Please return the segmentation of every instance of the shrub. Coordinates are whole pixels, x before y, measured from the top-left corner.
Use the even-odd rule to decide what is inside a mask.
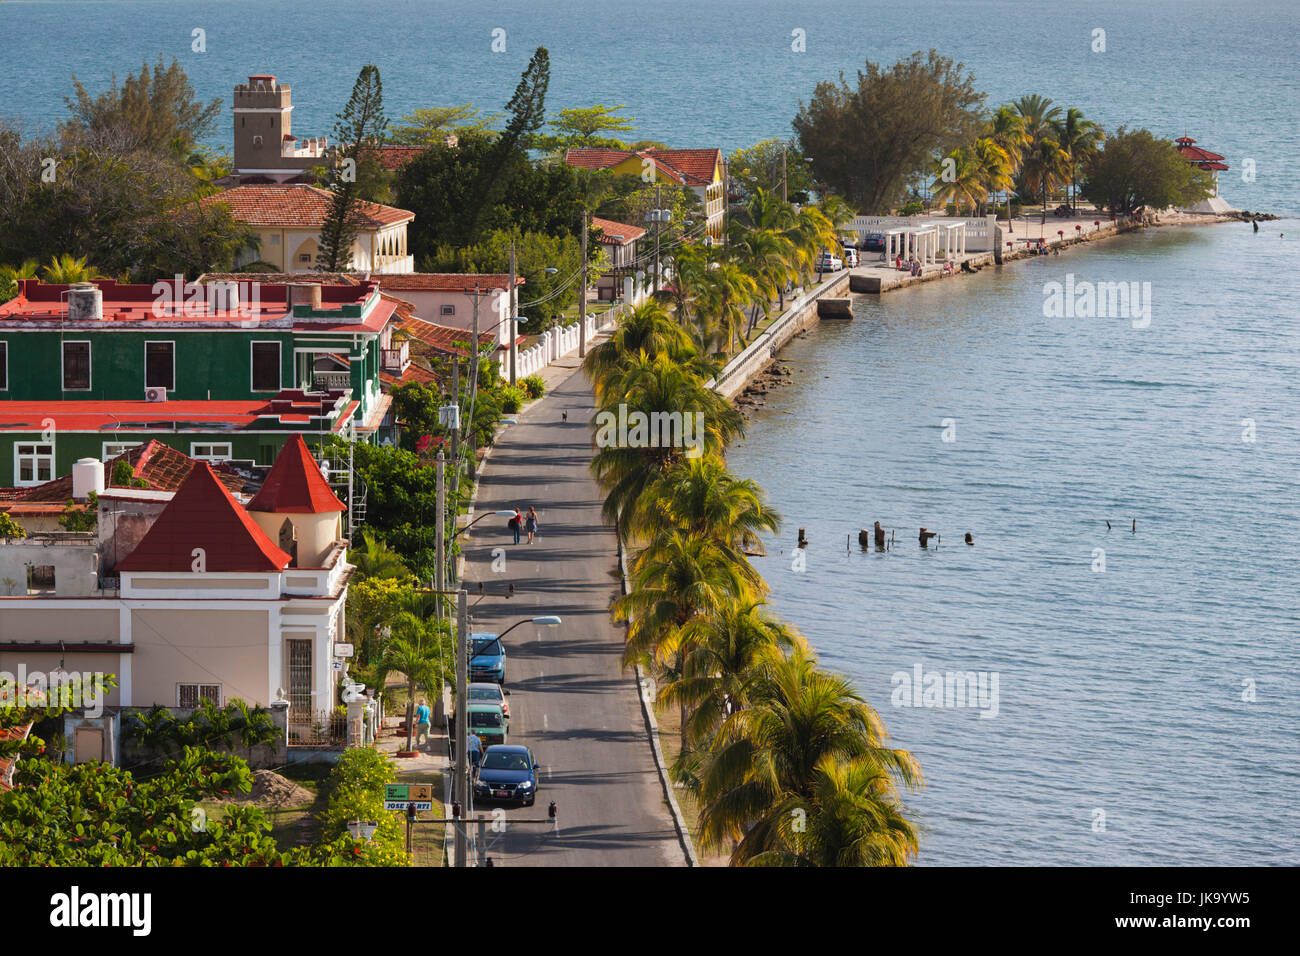
[[[404,831],[400,816],[384,809],[384,787],[395,779],[394,767],[383,755],[370,748],[352,748],[344,752],[327,781],[330,797],[323,821],[323,842],[315,848],[320,855],[319,860],[323,865],[411,866],[410,856],[406,853]],[[373,820],[379,824],[371,842],[354,841],[347,830],[347,824],[355,820]]]
[[[901,211],[901,215],[906,216],[918,215],[924,211],[924,204],[918,201],[913,201],[904,205]]]
[[[23,527],[19,525],[5,512],[0,512],[0,541],[9,538],[25,538],[27,533]]]
[[[545,383],[542,377],[538,374],[534,374],[524,379],[522,384],[530,399],[536,399],[541,397],[545,392]]]
[[[501,409],[504,413],[511,414],[518,412],[527,398],[527,393],[524,388],[516,386],[505,386],[500,391],[500,397]]]

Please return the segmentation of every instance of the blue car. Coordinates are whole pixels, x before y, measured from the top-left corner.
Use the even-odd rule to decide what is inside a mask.
[[[474,632],[469,635],[470,643],[469,678],[470,682],[494,682],[502,685],[505,680],[506,653],[504,647],[499,640],[497,634],[489,632]]]
[[[538,785],[538,771],[541,767],[528,747],[516,745],[492,745],[484,753],[478,775],[474,785],[475,802],[516,803],[530,807],[535,802]]]

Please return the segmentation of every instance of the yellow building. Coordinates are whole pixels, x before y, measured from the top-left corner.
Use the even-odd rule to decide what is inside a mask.
[[[568,165],[579,168],[606,171],[621,175],[634,175],[652,182],[661,181],[690,188],[700,198],[707,215],[706,234],[717,242],[722,241],[725,222],[725,167],[720,149],[661,149],[627,150],[603,148],[573,148],[566,151],[565,160]]]

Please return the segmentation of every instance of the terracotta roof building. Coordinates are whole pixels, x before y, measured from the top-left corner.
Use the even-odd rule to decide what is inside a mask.
[[[306,183],[241,185],[200,200],[205,209],[224,204],[235,219],[247,225],[257,236],[258,248],[241,254],[238,265],[259,260],[288,273],[309,272],[314,269],[320,248],[320,231],[329,214],[333,197],[328,191]],[[361,202],[361,224],[354,242],[351,261],[345,270],[378,273],[403,273],[413,271],[413,260],[407,250],[407,225],[415,219],[412,212],[372,202]]]
[[[705,208],[706,222],[703,232],[717,241],[722,241],[724,218],[725,165],[720,148],[627,150],[604,148],[573,148],[566,151],[565,162],[571,166],[645,178],[648,173],[653,175],[654,180],[689,188],[698,196]]]

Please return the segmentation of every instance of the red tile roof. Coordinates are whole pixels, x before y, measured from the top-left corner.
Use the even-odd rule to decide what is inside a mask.
[[[191,572],[196,559],[194,549],[202,549],[206,572],[280,572],[290,564],[291,557],[275,545],[220,483],[206,461],[193,469],[173,498],[161,512],[137,547],[116,566],[120,572]]]
[[[198,462],[183,453],[154,439],[138,445],[104,463],[104,480],[106,491],[110,486],[115,463],[124,459],[132,468],[132,477],[146,481],[150,490],[175,492]],[[73,484],[70,474],[39,485],[19,488],[0,488],[0,510],[4,510],[3,502],[20,502],[25,504],[46,503],[64,504],[72,498]],[[219,481],[232,492],[241,492],[246,480],[228,466],[219,463],[213,466]]]
[[[722,160],[721,150],[716,148],[694,149],[648,149],[636,151],[604,148],[573,148],[566,151],[565,162],[572,166],[591,169],[608,169],[634,157],[651,161],[657,172],[674,182],[690,186],[703,186],[713,182],[716,171]]]
[[[378,148],[377,160],[382,167],[391,172],[399,171],[426,150],[427,146],[384,145]]]
[[[591,222],[592,226],[601,230],[603,234],[599,241],[615,244],[626,245],[635,241],[646,234],[647,229],[593,216]],[[621,234],[624,238],[621,242],[610,237]]]
[[[378,283],[382,291],[398,291],[471,292],[476,288],[484,292],[496,289],[505,290],[509,284],[509,273],[493,274],[457,274],[412,273],[408,274],[384,274],[372,276],[372,280]],[[524,284],[523,276],[516,276],[516,287]]]
[[[319,229],[325,221],[330,209],[332,198],[330,192],[309,184],[293,183],[289,184],[241,185],[201,200],[201,205],[208,207],[218,204],[227,204],[234,218],[253,226],[310,229]],[[368,229],[414,220],[413,212],[371,202],[361,202],[361,213]]]
[[[465,329],[445,326],[413,318],[399,326],[411,339],[414,347],[416,342],[426,347],[426,351],[431,350],[448,355],[466,356],[469,351],[467,347],[472,337],[472,333]],[[496,345],[497,340],[495,332],[480,332],[480,343],[484,346]],[[457,341],[466,345],[456,345]]]
[[[250,511],[281,513],[321,513],[347,510],[333,492],[300,434],[296,434],[282,448],[260,490],[246,508]]]

